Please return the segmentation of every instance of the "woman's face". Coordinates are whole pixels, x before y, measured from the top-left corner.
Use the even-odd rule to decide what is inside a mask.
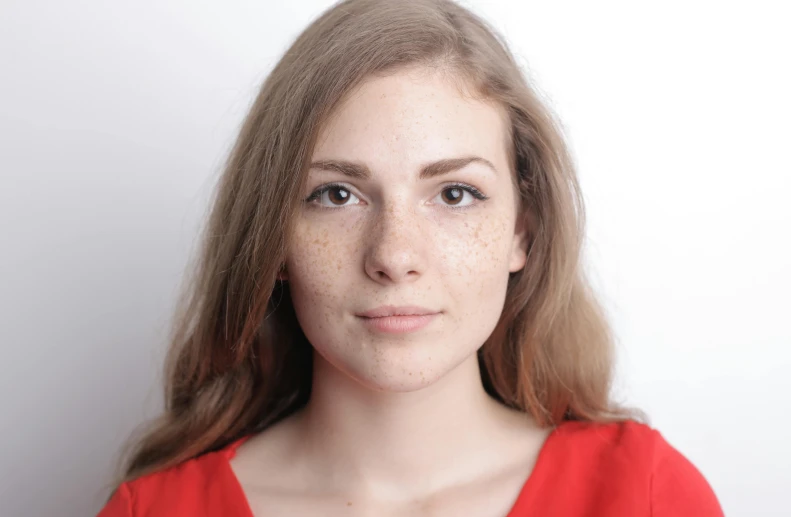
[[[438,76],[417,69],[366,80],[336,111],[320,133],[287,262],[288,280],[297,317],[305,335],[326,363],[372,389],[407,392],[429,385],[474,356],[493,330],[502,312],[509,273],[523,268],[526,259],[524,236],[517,224],[517,202],[507,150],[508,126],[506,113],[495,105],[463,97],[455,86]]]

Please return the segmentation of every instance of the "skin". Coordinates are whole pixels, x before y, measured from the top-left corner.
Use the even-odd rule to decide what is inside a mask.
[[[476,353],[491,333],[502,312],[509,275],[526,265],[526,236],[520,222],[507,149],[508,122],[504,110],[495,104],[465,96],[446,77],[415,67],[366,81],[341,104],[320,132],[301,211],[286,264],[288,284],[300,324],[315,350],[313,389],[308,407],[245,442],[231,463],[255,515],[506,515],[526,480],[547,434],[526,415],[506,408],[484,393]],[[426,327],[408,334],[386,334],[373,330],[356,314],[383,305],[418,305],[438,313]],[[422,167],[441,160],[471,157],[480,159],[443,174],[420,178]],[[349,177],[326,163],[344,161],[364,166],[369,177]],[[459,188],[458,183],[473,186],[487,198],[482,200]],[[333,190],[313,195],[327,183],[338,184]]]

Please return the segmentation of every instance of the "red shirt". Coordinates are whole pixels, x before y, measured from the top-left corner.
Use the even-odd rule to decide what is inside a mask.
[[[665,441],[658,432],[645,425],[630,421],[616,424],[600,424],[565,422],[552,431],[540,452],[533,470],[507,517],[537,516],[590,517],[638,517],[695,517],[724,516],[718,501],[706,480],[688,460]],[[247,438],[243,438],[218,451],[205,454],[174,467],[122,484],[97,517],[254,517],[242,489],[229,463],[237,448]]]

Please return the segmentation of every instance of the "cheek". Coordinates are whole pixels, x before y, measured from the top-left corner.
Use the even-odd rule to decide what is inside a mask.
[[[509,254],[514,230],[507,215],[491,213],[470,221],[454,234],[448,233],[443,241],[445,252],[444,272],[442,281],[445,294],[454,307],[452,314],[458,328],[464,329],[463,334],[475,343],[481,344],[493,329],[501,313],[506,294],[509,275]]]
[[[510,272],[509,267],[510,248],[513,238],[513,227],[507,213],[491,213],[467,221],[453,232],[445,232],[443,238],[436,240],[443,248],[439,265],[444,268],[441,281],[444,298],[449,305],[455,343],[464,349],[479,347],[491,333],[500,317],[505,299]]]
[[[507,275],[508,262],[512,231],[507,214],[490,213],[446,227],[444,231],[438,233],[441,237],[436,240],[438,251],[447,273],[454,274],[461,283],[476,286],[489,281],[494,277]]]
[[[348,274],[346,270],[354,263],[351,259],[360,247],[356,234],[356,225],[336,222],[330,226],[304,217],[297,224],[292,240],[287,264],[290,286],[295,304],[304,304],[307,300],[314,306],[317,302],[326,305],[328,301],[334,300],[349,289],[344,289],[344,285],[348,285]]]

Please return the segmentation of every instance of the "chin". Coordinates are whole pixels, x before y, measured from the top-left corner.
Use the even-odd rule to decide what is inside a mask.
[[[404,376],[403,374],[395,375],[380,374],[382,375],[371,374],[357,379],[368,388],[374,391],[393,393],[404,393],[417,391],[427,387],[433,384],[442,377],[439,375],[422,375],[416,374]]]
[[[338,375],[352,381],[356,384],[372,391],[399,393],[417,391],[430,386],[455,372],[465,375],[470,372],[475,376],[479,375],[477,364],[466,364],[471,359],[475,359],[477,348],[460,346],[459,342],[446,339],[427,338],[419,340],[402,340],[398,342],[391,342],[387,340],[367,341],[363,347],[352,349],[344,349],[333,342],[317,342],[313,348],[321,358],[321,367],[328,379]],[[340,378],[335,379],[342,382]]]
[[[433,358],[412,356],[408,357],[399,357],[395,354],[381,360],[366,361],[362,364],[356,364],[351,371],[347,370],[348,374],[371,390],[382,392],[411,392],[423,389],[436,383],[451,373],[464,358],[450,357],[437,357],[436,351]]]
[[[329,368],[326,372],[331,378],[340,373],[341,378],[345,378],[360,386],[372,391],[398,393],[418,391],[437,382],[454,369],[454,361],[442,360],[434,354],[433,358],[419,354],[403,354],[403,350],[389,350],[390,353],[362,354],[356,357],[329,354],[320,352],[325,366]]]

